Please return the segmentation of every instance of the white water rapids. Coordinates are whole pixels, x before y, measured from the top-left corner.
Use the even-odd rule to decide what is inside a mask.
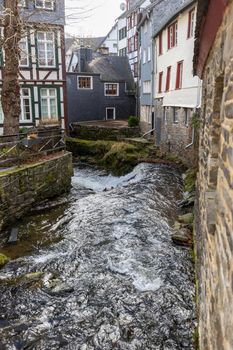
[[[171,226],[177,214],[176,202],[181,196],[181,177],[171,166],[142,164],[136,167],[133,172],[123,177],[117,178],[90,167],[76,167],[72,190],[68,197],[68,203],[57,216],[53,213],[29,218],[20,227],[23,237],[38,231],[47,237],[57,235],[62,238],[46,246],[37,245],[31,252],[7,264],[0,272],[0,350],[38,349],[45,350],[63,349],[68,350],[109,350],[113,349],[132,350],[193,350],[192,334],[195,321],[194,302],[193,268],[189,249],[174,246],[171,240]],[[40,273],[40,278],[36,282],[24,276],[33,272]]]

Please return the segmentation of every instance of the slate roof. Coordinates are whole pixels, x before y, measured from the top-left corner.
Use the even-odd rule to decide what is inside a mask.
[[[154,0],[153,4],[154,6],[153,15],[152,13],[153,23],[152,34],[154,38],[173,18],[174,18],[182,11],[186,8],[193,3],[197,2],[193,0]]]
[[[75,37],[69,38],[69,37],[65,39],[65,48],[66,52],[72,47],[73,50],[75,50],[81,47],[88,47],[92,49],[94,51],[96,51],[102,41],[103,41],[104,37],[85,37],[87,38],[79,37]]]
[[[127,57],[117,56],[103,56],[94,59],[93,61],[88,64],[88,72],[95,74],[100,74],[103,81],[110,82],[127,82],[128,88],[130,90],[134,88],[134,81],[130,67],[129,62]]]

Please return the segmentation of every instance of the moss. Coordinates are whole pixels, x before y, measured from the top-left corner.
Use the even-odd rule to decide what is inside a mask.
[[[9,262],[9,258],[3,254],[0,254],[0,269],[2,267]]]
[[[187,192],[191,193],[191,192],[195,191],[195,187],[197,174],[197,170],[196,168],[192,168],[188,170],[187,171],[185,174],[184,187],[184,191]]]
[[[199,350],[199,336],[198,327],[195,327],[193,334],[193,340],[194,348],[195,350]]]

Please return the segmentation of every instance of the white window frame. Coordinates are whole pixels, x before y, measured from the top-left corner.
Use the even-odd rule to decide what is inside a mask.
[[[40,9],[54,11],[55,7],[55,0],[35,0],[35,7],[36,9]],[[47,6],[47,5],[50,1],[51,5],[52,6]],[[42,3],[40,6],[38,3],[38,2]]]
[[[57,89],[55,88],[50,87],[40,88],[40,97],[41,115],[41,119],[44,120],[58,120],[58,104],[57,93]],[[42,99],[46,99],[47,101],[48,110],[48,114],[47,117],[43,117],[42,112]],[[50,100],[55,97],[56,105],[56,117],[52,117],[51,114],[51,104]],[[56,95],[51,97],[49,94],[49,90],[54,90]],[[46,96],[42,96],[42,90],[47,90],[47,94]]]
[[[31,89],[26,87],[22,87],[20,90],[20,98],[21,110],[21,114],[19,120],[20,123],[31,123],[32,121],[32,104],[31,93]],[[26,115],[24,113],[24,100],[29,100],[30,118],[31,119],[26,119]],[[24,96],[23,94],[23,90],[28,90],[29,93],[28,96]]]
[[[116,118],[116,108],[114,107],[106,107],[106,120],[115,120]],[[113,119],[108,119],[108,110],[113,110],[114,114],[113,112]]]
[[[151,94],[152,91],[151,86],[151,81],[149,80],[145,81],[143,81],[143,94]]]
[[[148,46],[147,55],[147,59],[149,63],[151,60],[151,48],[152,47]]]
[[[91,76],[78,76],[77,79],[77,89],[80,90],[93,90],[93,77]],[[92,87],[88,88],[90,87],[84,88],[86,87],[80,87],[79,84],[79,79],[81,78],[86,78],[90,79],[90,84],[91,82],[90,86]]]
[[[119,83],[115,83],[109,82],[108,83],[104,83],[104,95],[108,97],[115,97],[119,96]],[[108,94],[106,93],[107,87],[107,85],[116,85],[117,87],[117,93],[115,94]]]
[[[146,62],[146,60],[147,56],[146,58],[147,54],[147,50],[145,49],[143,49],[143,64],[147,63]]]
[[[25,58],[27,59],[27,63],[26,64],[22,64],[21,62],[21,58],[20,61],[20,67],[28,67],[29,65],[29,49],[28,40],[28,36],[26,33],[25,36],[22,38],[21,39],[19,43],[20,52],[26,53],[25,54],[26,57]],[[26,44],[25,48],[25,52],[22,48],[21,50],[20,44],[21,44],[24,43]]]
[[[38,59],[38,63],[39,67],[56,67],[56,63],[55,44],[55,33],[52,31],[38,31],[37,34],[37,43]],[[49,44],[53,44],[53,58],[54,64],[48,64],[49,62],[47,46]],[[44,61],[45,59],[45,64],[41,64],[40,62],[39,51],[39,44],[44,44],[44,50],[45,54]],[[48,34],[52,34],[53,38],[52,40],[48,40],[47,37]],[[39,39],[39,34],[44,34],[44,39]]]

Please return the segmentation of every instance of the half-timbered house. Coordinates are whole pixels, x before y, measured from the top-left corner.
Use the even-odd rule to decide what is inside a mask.
[[[20,2],[20,13],[25,23],[25,29],[20,42],[20,48],[21,54],[19,78],[21,87],[21,104],[20,127],[28,127],[40,124],[59,124],[63,127],[65,126],[66,112],[66,94],[65,71],[64,29],[65,19],[64,0],[25,0]],[[4,78],[2,73],[2,69],[4,65],[4,52],[2,52],[0,64],[0,89]],[[4,116],[0,105],[0,129],[2,129]],[[0,5],[3,9],[4,0],[0,0]]]

